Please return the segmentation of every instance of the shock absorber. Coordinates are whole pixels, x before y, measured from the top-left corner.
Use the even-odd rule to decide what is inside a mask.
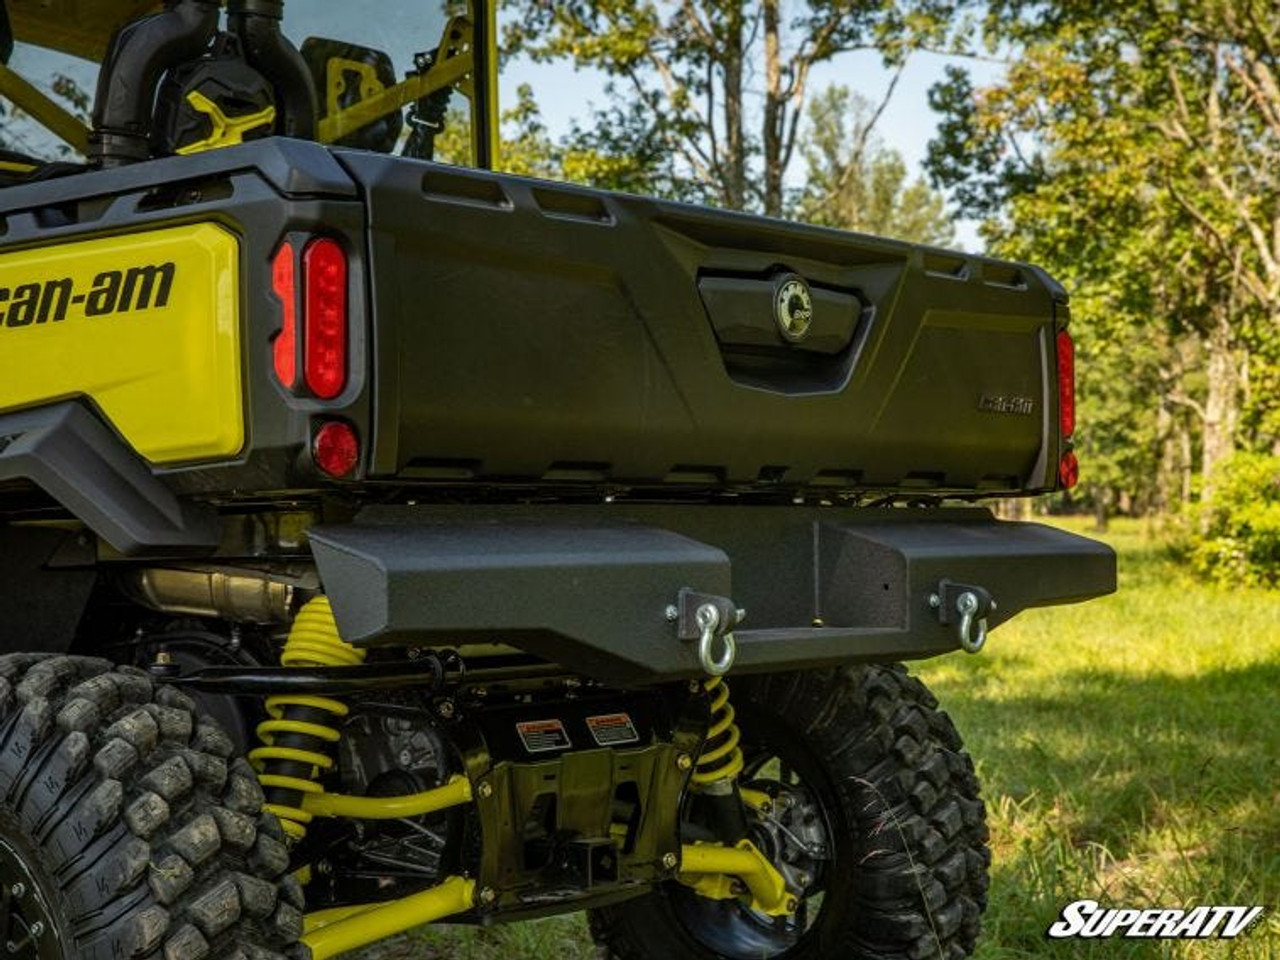
[[[709,695],[711,720],[706,740],[691,777],[692,788],[703,794],[716,811],[714,822],[720,840],[733,845],[748,834],[748,824],[736,780],[744,768],[744,756],[740,745],[741,734],[735,721],[736,713],[730,701],[730,688],[721,676],[713,676],[703,682],[703,690]]]
[[[710,707],[711,721],[704,747],[691,778],[694,785],[704,792],[710,792],[718,784],[734,782],[744,766],[744,758],[740,745],[740,732],[735,722],[736,714],[730,700],[730,689],[722,676],[709,677],[703,684],[703,689],[711,698]]]
[[[267,718],[256,730],[263,745],[249,754],[267,796],[266,808],[278,817],[288,837],[301,841],[313,816],[303,809],[305,795],[325,793],[319,777],[334,766],[333,746],[342,736],[338,725],[350,710],[344,703],[326,697],[289,694],[266,699]],[[348,645],[340,636],[328,597],[319,596],[306,603],[296,616],[280,658],[284,667],[352,666],[364,662],[366,652]]]

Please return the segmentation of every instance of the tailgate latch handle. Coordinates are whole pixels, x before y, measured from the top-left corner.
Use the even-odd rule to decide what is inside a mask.
[[[700,593],[685,587],[679,592],[678,603],[668,608],[668,618],[677,622],[677,635],[682,640],[698,642],[698,656],[701,669],[710,676],[721,676],[729,672],[736,660],[736,641],[732,630],[746,618],[746,611],[740,608],[729,598]],[[719,656],[715,651],[719,645]]]
[[[962,649],[971,654],[979,653],[985,645],[988,631],[988,614],[998,608],[989,591],[981,587],[944,580],[940,581],[936,592],[929,596],[930,607],[936,608],[941,624],[949,624],[956,617],[958,638]]]

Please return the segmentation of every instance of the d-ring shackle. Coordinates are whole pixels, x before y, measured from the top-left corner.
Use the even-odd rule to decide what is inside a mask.
[[[721,676],[729,672],[736,658],[736,640],[731,629],[721,633],[722,621],[720,610],[714,603],[703,603],[696,609],[695,620],[699,633],[698,655],[701,667],[709,676]],[[719,659],[713,656],[716,639],[721,641],[722,647]]]

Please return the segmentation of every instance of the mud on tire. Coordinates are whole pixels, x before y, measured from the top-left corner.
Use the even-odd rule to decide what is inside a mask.
[[[155,685],[146,673],[93,658],[16,654],[0,656],[0,823],[6,831],[21,830],[14,842],[32,853],[42,895],[48,901],[64,956],[93,960],[214,960],[282,960],[299,956],[303,901],[300,886],[286,874],[290,861],[276,818],[262,812],[263,795],[248,762],[234,756],[232,741],[212,719],[198,714],[192,700],[174,689]]]
[[[817,918],[800,941],[780,955],[790,960],[957,960],[972,954],[986,900],[990,859],[984,811],[973,766],[950,719],[922,683],[895,664],[730,680],[745,745],[765,743],[779,756],[787,756],[823,798],[836,853]],[[677,908],[676,899],[693,895],[673,882],[653,893],[591,914],[592,933],[608,958],[630,960],[662,957],[674,960],[708,960],[723,955],[682,921],[689,911]]]

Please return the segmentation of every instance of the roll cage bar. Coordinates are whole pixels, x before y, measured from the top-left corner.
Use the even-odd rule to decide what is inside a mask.
[[[173,66],[157,48],[174,43],[172,25],[183,10],[198,18],[225,4],[216,0],[168,0],[164,5],[136,0],[96,0],[88,5],[87,23],[74,31],[52,16],[44,18],[30,12],[12,19],[6,3],[0,0],[0,95],[82,155],[101,163],[100,143],[110,132],[105,121],[117,123],[107,102],[120,87],[112,81],[117,70],[146,76],[152,95],[161,74]],[[425,69],[412,71],[404,80],[350,106],[338,109],[332,97],[316,105],[314,116],[283,132],[331,144],[364,126],[450,85],[470,97],[473,162],[479,168],[492,169],[497,165],[499,113],[496,43],[496,0],[471,0],[471,17],[453,17],[446,25],[439,49],[444,50],[452,34],[453,53],[438,57]],[[101,62],[103,69],[93,107],[94,124],[86,123],[8,65],[16,40]],[[273,19],[276,35],[285,0],[227,0],[230,17]],[[208,42],[206,37],[187,37],[197,43]]]

